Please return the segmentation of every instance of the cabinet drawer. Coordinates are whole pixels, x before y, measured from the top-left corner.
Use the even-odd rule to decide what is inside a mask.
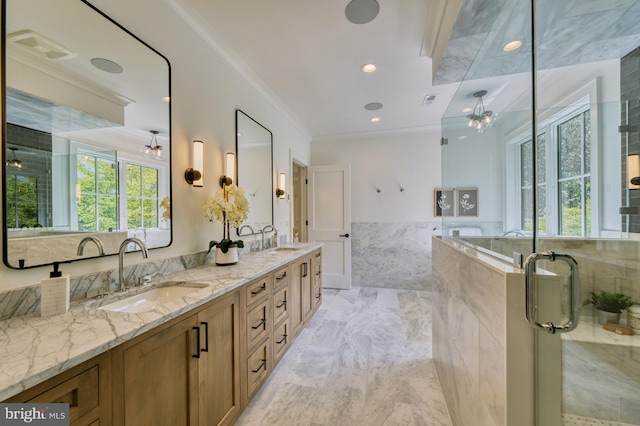
[[[280,359],[285,353],[289,346],[290,339],[289,332],[289,321],[285,319],[281,324],[277,326],[274,332],[274,340],[273,344],[274,352],[274,357],[275,363],[278,363]]]
[[[88,425],[103,419],[104,424],[110,424],[110,382],[109,378],[110,358],[109,353],[103,354],[48,380],[4,401],[14,403],[69,403],[69,425]]]
[[[274,312],[274,320],[273,324],[277,324],[283,319],[287,317],[288,313],[288,298],[290,297],[289,286],[285,286],[275,293],[273,300]]]
[[[248,399],[250,399],[269,375],[271,368],[270,349],[271,341],[267,340],[256,349],[247,359],[247,391]]]
[[[317,283],[314,287],[313,292],[313,300],[314,308],[316,308],[321,304],[322,300],[322,287],[321,283]]]
[[[247,333],[247,348],[250,349],[267,335],[269,334],[271,325],[270,320],[268,317],[268,301],[264,301],[247,313],[246,329]]]
[[[289,283],[289,278],[290,274],[288,266],[278,270],[273,273],[274,279],[274,291],[279,289]]]
[[[246,307],[250,306],[267,297],[271,292],[272,282],[271,275],[267,275],[263,277],[250,283],[245,286],[245,291]]]

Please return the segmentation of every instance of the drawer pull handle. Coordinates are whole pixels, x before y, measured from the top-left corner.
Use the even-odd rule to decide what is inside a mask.
[[[258,324],[254,326],[252,326],[252,329],[256,330],[262,327],[266,322],[266,318],[262,318]]]
[[[197,327],[195,326],[191,328],[196,331],[197,340],[196,341],[197,347],[196,352],[197,353],[192,355],[193,358],[200,358],[200,348],[201,344],[200,335],[200,327]]]
[[[288,334],[284,334],[281,340],[280,340],[275,343],[280,344],[281,344],[286,341],[287,335]]]
[[[316,253],[315,256],[317,258],[321,256],[321,255],[320,251],[319,253]]]
[[[208,352],[209,346],[208,324],[208,323],[209,322],[200,322],[202,323],[200,324],[205,326],[205,348],[200,351],[202,352]]]
[[[301,274],[303,278],[308,276],[308,266],[307,262],[303,262],[301,266],[302,269]]]
[[[321,275],[321,274],[320,270],[319,272],[318,272],[314,275],[319,276]]]
[[[278,309],[279,309],[287,305],[285,304],[287,303],[286,300],[283,300],[280,304],[275,307]]]
[[[276,276],[276,281],[279,281],[286,278],[287,276],[287,272],[285,271],[281,276],[277,277]]]
[[[257,290],[256,291],[252,291],[251,294],[255,296],[256,295],[266,290],[266,283],[263,283],[261,287]]]
[[[262,359],[260,364],[257,369],[251,371],[254,373],[258,373],[262,368],[266,366],[266,359]]]
[[[321,298],[321,294],[319,294],[316,296],[316,300],[317,299]]]

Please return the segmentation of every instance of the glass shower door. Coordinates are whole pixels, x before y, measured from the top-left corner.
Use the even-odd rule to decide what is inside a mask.
[[[640,150],[640,31],[635,24],[640,16],[640,2],[557,2],[534,0],[536,42],[533,47],[535,77],[534,120],[538,142],[525,156],[536,174],[530,193],[522,197],[530,200],[535,223],[535,253],[528,261],[528,311],[530,322],[540,330],[536,335],[536,424],[540,426],[578,425],[640,425],[640,326],[628,308],[629,302],[640,302],[640,185],[634,184]]]

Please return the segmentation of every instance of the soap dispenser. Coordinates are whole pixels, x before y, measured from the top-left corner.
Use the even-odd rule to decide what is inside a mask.
[[[59,262],[53,262],[53,271],[50,272],[49,277],[41,280],[41,317],[65,313],[69,311],[70,298],[70,275],[62,275],[62,271],[59,270]]]

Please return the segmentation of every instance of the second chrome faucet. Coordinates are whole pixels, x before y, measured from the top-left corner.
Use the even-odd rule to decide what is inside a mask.
[[[126,238],[121,244],[119,250],[119,287],[118,291],[122,292],[126,291],[126,284],[124,276],[124,255],[126,252],[129,243],[134,243],[141,248],[142,255],[144,259],[148,259],[148,251],[146,246],[144,242],[137,238]]]

